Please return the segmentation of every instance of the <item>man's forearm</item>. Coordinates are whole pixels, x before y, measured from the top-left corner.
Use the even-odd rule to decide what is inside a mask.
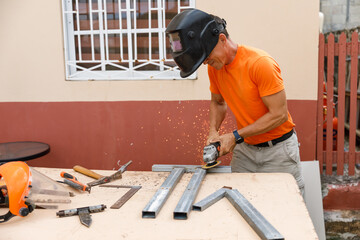
[[[219,129],[226,115],[227,107],[226,103],[224,102],[220,103],[215,101],[211,101],[210,106],[210,113],[209,111],[210,119],[210,133],[209,135],[214,132],[218,132]]]
[[[285,116],[274,116],[269,113],[267,113],[260,118],[252,124],[249,125],[237,131],[244,138],[248,137],[261,134],[269,131],[279,126],[287,120],[287,115]]]

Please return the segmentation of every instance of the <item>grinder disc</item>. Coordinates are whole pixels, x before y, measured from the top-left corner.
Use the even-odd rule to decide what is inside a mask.
[[[220,164],[222,162],[220,161],[215,161],[212,163],[206,164],[202,166],[203,169],[207,169],[212,168]]]

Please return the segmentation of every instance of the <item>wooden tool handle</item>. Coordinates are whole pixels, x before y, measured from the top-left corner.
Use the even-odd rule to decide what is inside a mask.
[[[73,167],[74,170],[87,176],[91,177],[95,179],[99,179],[103,177],[102,175],[98,174],[97,173],[90,170],[81,166],[77,165]]]

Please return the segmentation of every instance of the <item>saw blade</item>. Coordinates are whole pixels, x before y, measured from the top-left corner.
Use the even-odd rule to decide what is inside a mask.
[[[207,169],[212,168],[219,165],[221,162],[222,161],[215,161],[212,163],[206,164],[202,166],[203,169]]]

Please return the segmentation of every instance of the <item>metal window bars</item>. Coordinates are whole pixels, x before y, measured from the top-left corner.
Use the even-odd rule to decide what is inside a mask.
[[[195,0],[62,0],[63,10],[63,21],[66,79],[71,80],[133,80],[156,79],[181,79],[178,68],[171,58],[169,45],[165,35],[166,26],[175,15],[185,9],[195,8]],[[188,78],[196,78],[196,72]]]

